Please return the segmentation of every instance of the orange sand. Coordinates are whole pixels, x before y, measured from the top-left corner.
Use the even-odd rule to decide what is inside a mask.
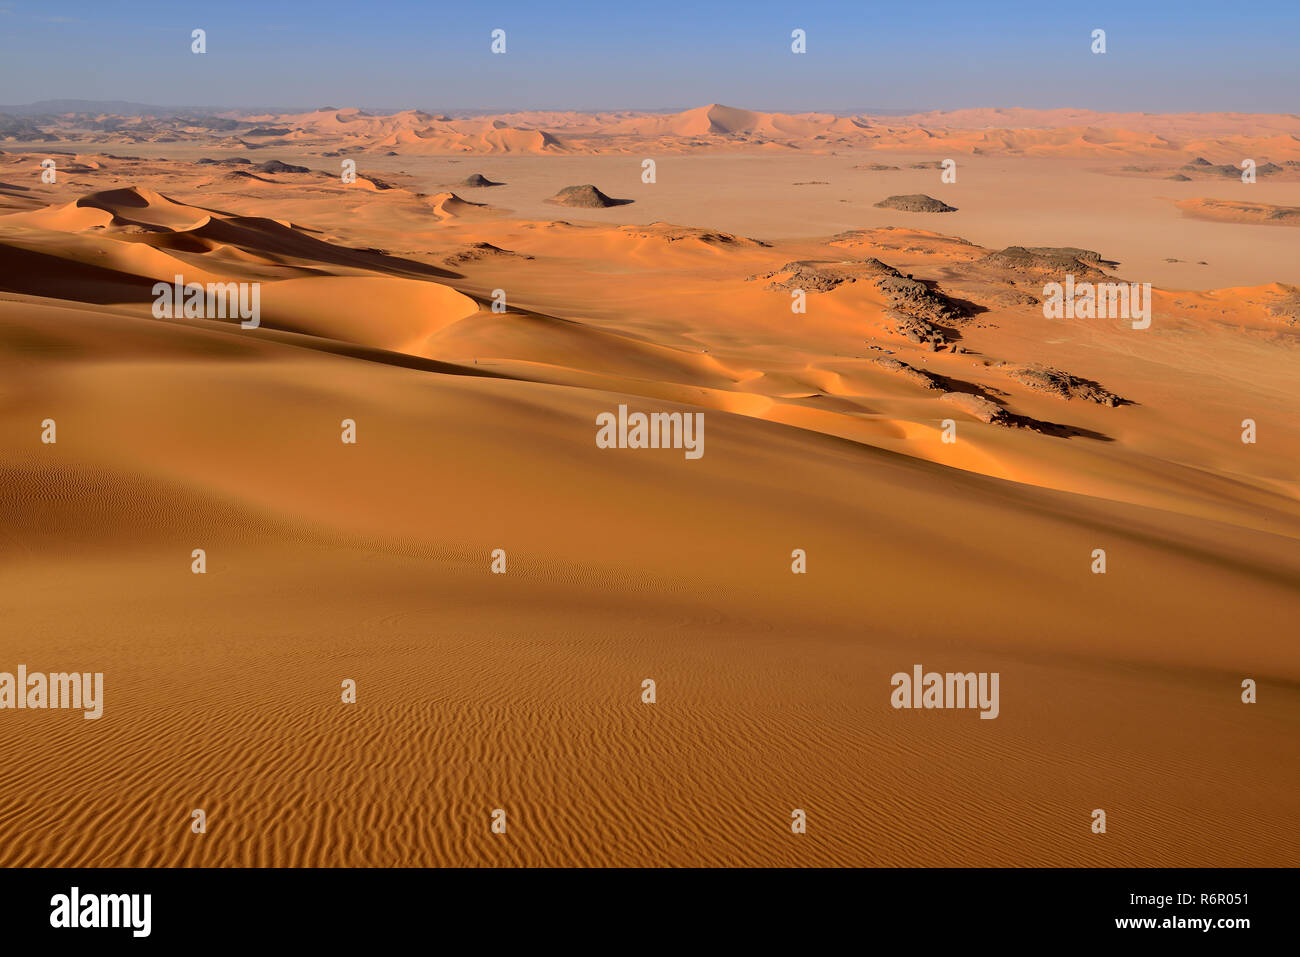
[[[193,165],[182,144],[175,159],[123,160],[86,150],[56,186],[39,183],[39,154],[0,154],[1,669],[103,671],[104,718],[54,711],[0,711],[0,865],[810,865],[1295,865],[1300,724],[1300,435],[1295,260],[1266,259],[1269,282],[1211,262],[1212,284],[1157,285],[1149,331],[1115,320],[1047,320],[1035,302],[1043,281],[982,263],[1000,186],[922,187],[960,209],[943,217],[868,209],[881,196],[916,191],[886,172],[842,213],[863,229],[808,236],[791,213],[813,187],[769,184],[749,212],[762,228],[737,236],[710,222],[710,194],[691,193],[695,218],[655,224],[653,198],[623,208],[520,214],[506,174],[507,187],[446,193],[452,167],[344,186],[327,158],[305,163],[322,172],[230,178],[231,167]],[[573,134],[342,113],[275,120],[305,130],[294,161],[338,123],[366,147],[443,153],[468,136],[474,149],[558,153]],[[863,272],[791,312],[787,264],[855,271],[873,257],[976,309],[945,328],[962,352],[935,352],[898,334],[888,298]],[[861,148],[859,120],[706,108],[672,116],[578,117],[563,121],[611,143],[752,133],[793,140],[827,131]],[[890,676],[919,662],[928,670],[1000,672],[1001,716],[890,708]],[[705,412],[705,455],[596,448],[595,417],[618,408]],[[153,319],[151,286],[182,272],[187,280],[261,282],[261,328],[215,319]],[[1116,408],[1035,390],[1012,373],[1043,365],[1098,384],[1127,401]],[[1155,117],[1122,152],[1141,154],[1146,137],[1244,137],[1245,121]],[[1076,132],[1054,147],[1030,116],[973,116],[960,123],[1010,125],[1030,171],[1039,152],[1082,153]],[[1187,223],[1152,180],[1130,181],[1151,195],[1140,226],[1175,246]],[[537,204],[563,186],[593,181],[615,197],[632,191],[522,157]],[[988,425],[941,396],[979,393],[1033,428]],[[1079,231],[1126,233],[1125,205],[1078,214]],[[1084,245],[1069,215],[1017,243]],[[745,174],[754,159],[737,142],[712,160],[718,181]],[[1203,221],[1237,247],[1281,230]],[[933,119],[888,119],[894,146],[909,145]],[[887,355],[944,384],[936,388],[874,361]],[[1242,679],[1258,681],[1259,704],[1240,702]],[[192,549],[207,549],[207,575],[190,573]],[[790,833],[793,808],[808,811],[808,834]],[[1091,574],[1092,549],[1107,550],[1108,574]],[[190,833],[192,809],[207,811],[208,834]],[[1108,833],[1090,833],[1092,809],[1107,810]],[[489,831],[492,809],[508,811],[506,835]],[[44,418],[57,420],[58,444],[40,443]],[[340,703],[342,680],[357,681],[358,704]],[[866,152],[835,157],[843,170],[873,160]],[[807,551],[808,574],[791,574],[792,550]],[[1257,421],[1258,443],[1240,442],[1242,419]],[[1125,260],[1110,275],[1150,282]],[[507,574],[489,572],[496,548],[508,553]],[[658,702],[641,703],[643,679],[657,681]],[[357,422],[357,445],[339,441],[346,418]],[[942,443],[943,419],[957,422],[958,443]]]

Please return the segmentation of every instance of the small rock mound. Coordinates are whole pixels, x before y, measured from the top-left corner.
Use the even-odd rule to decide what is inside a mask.
[[[927,390],[939,390],[943,388],[936,379],[929,374],[902,361],[887,357],[878,357],[873,360],[874,364],[886,370],[902,377]]]
[[[284,163],[278,160],[270,160],[257,165],[253,168],[266,173],[305,173],[310,171],[308,167],[293,165]]]
[[[1026,252],[1033,256],[1060,259],[1070,259],[1094,265],[1115,264],[1104,261],[1098,252],[1076,247],[1021,247]],[[1013,249],[1018,247],[1009,247]]]
[[[951,206],[939,200],[924,194],[905,194],[891,196],[873,205],[879,208],[886,208],[909,212],[942,213],[956,211],[956,207]]]
[[[606,208],[614,206],[629,204],[631,200],[614,199],[608,196],[591,184],[566,187],[545,202],[575,208]]]
[[[620,227],[619,231],[630,237],[638,239],[654,239],[669,243],[692,241],[711,246],[739,246],[770,247],[770,243],[760,240],[739,236],[721,231],[692,227],[683,227],[656,221],[648,226],[638,226],[632,225]]]
[[[1078,398],[1109,407],[1115,407],[1123,404],[1124,400],[1095,383],[1050,367],[1033,365],[1007,370],[1007,375],[1014,380],[1035,390],[1052,394],[1064,399]]]
[[[265,183],[274,183],[275,181],[267,179],[246,170],[236,169],[226,174],[226,179],[234,179],[238,180],[249,179]]]
[[[1285,322],[1290,326],[1300,325],[1300,287],[1290,286],[1282,286],[1283,292],[1281,296],[1266,307],[1268,317]]]
[[[747,281],[770,279],[765,289],[770,290],[791,290],[800,289],[806,292],[822,293],[831,291],[845,283],[852,283],[857,280],[841,270],[833,268],[820,268],[816,262],[792,261],[770,272],[747,277]],[[774,278],[785,275],[784,279]]]
[[[519,253],[499,247],[487,242],[472,242],[464,245],[461,250],[445,258],[444,262],[448,265],[454,266],[489,258],[503,257],[533,260],[533,256]]]
[[[950,345],[948,338],[944,331],[927,320],[896,309],[887,309],[884,314],[886,319],[892,323],[895,332],[912,342],[926,347],[930,352],[936,352]]]
[[[940,400],[954,405],[981,421],[991,424],[1009,425],[1013,422],[1007,412],[999,406],[985,397],[970,393],[949,392],[942,396]]]
[[[503,185],[505,183],[491,181],[480,173],[473,173],[456,185],[468,188],[478,188],[493,187]]]
[[[966,318],[966,311],[960,304],[933,290],[926,284],[909,276],[898,275],[888,275],[876,281],[876,286],[890,301],[894,309],[914,318],[944,322],[959,321]]]
[[[1103,269],[1117,266],[1116,262],[1103,259],[1100,254],[1094,251],[1072,247],[1031,247],[1011,246],[999,251],[990,253],[977,262],[1020,273],[1059,275],[1071,273],[1078,278],[1100,279],[1107,277]]]

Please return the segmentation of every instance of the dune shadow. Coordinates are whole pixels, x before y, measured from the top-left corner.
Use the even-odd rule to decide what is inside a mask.
[[[105,267],[71,261],[57,256],[0,243],[0,290],[21,294],[100,305],[154,302],[156,297],[152,292],[156,280]]]
[[[230,219],[213,219],[205,225],[188,233],[256,253],[266,253],[308,260],[314,263],[360,268],[399,277],[459,278],[461,274],[423,263],[395,256],[374,248],[360,249],[333,244],[306,234],[305,230],[285,225],[273,219],[254,217],[234,217]],[[176,233],[179,238],[187,233]]]
[[[938,384],[947,392],[971,394],[976,395],[1000,405],[1005,405],[1003,398],[1006,394],[998,391],[992,391],[975,383],[943,375],[926,369],[926,374]]]
[[[945,340],[946,344],[953,344],[959,342],[964,341],[964,337],[955,327],[931,320],[925,320],[931,327],[941,333]]]
[[[964,317],[969,318],[977,316],[991,311],[988,307],[970,300],[941,293],[936,293],[943,296],[961,311]]]
[[[947,392],[968,394],[978,396],[998,406],[1002,411],[1002,419],[1007,425],[1056,437],[1067,438],[1079,437],[1106,442],[1114,442],[1113,438],[1103,433],[1081,427],[1049,422],[1008,411],[1006,399],[1008,393],[927,370],[927,375]]]
[[[1067,438],[1079,437],[1104,442],[1115,442],[1113,438],[1102,433],[1080,427],[1048,422],[1030,417],[1004,411],[1006,419],[1016,427],[1025,429],[1056,437]]]
[[[950,294],[943,290],[940,283],[935,280],[920,279],[915,281],[921,282],[930,293],[950,304],[959,313],[962,318],[970,318],[990,311],[988,307]],[[915,278],[908,274],[909,279]]]
[[[1075,381],[1091,389],[1097,390],[1099,392],[1114,395],[1105,389],[1097,381],[1077,376],[1071,376]],[[1140,404],[1132,400],[1116,396],[1114,396],[1115,400],[1113,407],[1126,406],[1137,406]]]

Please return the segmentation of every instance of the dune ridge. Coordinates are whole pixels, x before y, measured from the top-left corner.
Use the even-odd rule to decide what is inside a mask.
[[[566,155],[643,150],[649,145],[665,151],[803,150],[814,151],[860,148],[891,150],[940,149],[948,153],[971,154],[1095,157],[1161,156],[1190,158],[1207,153],[1223,153],[1234,157],[1267,155],[1274,163],[1300,159],[1300,118],[1293,114],[1122,114],[1076,110],[977,109],[890,116],[768,112],[714,103],[674,113],[540,111],[491,115],[452,115],[412,109],[382,114],[353,109],[324,109],[298,114],[220,113],[219,118],[235,126],[227,131],[175,117],[54,115],[33,121],[25,136],[43,136],[54,142],[143,143],[200,142],[248,151],[279,147],[339,146],[368,151],[395,151],[404,155]]]

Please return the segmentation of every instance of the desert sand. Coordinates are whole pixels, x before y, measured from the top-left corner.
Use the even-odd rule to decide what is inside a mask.
[[[47,126],[48,141],[0,142],[0,600],[0,669],[104,672],[104,717],[31,710],[0,712],[0,865],[1293,865],[1300,857],[1295,795],[1300,784],[1300,416],[1300,274],[1293,231],[1262,223],[1255,207],[1300,207],[1300,118],[971,111],[886,118],[770,114],[713,105],[677,114],[368,115],[354,110],[245,117],[234,135],[135,117],[99,129],[76,117]],[[1000,673],[1000,715],[893,709],[890,676],[919,662],[928,670]],[[1063,274],[1153,285],[1150,329],[1116,319],[1045,319],[1043,286]],[[705,413],[705,454],[597,447],[595,421],[618,408]],[[231,318],[155,318],[153,285],[185,281],[260,283],[260,327]],[[1256,182],[1161,178],[1199,156],[1233,164],[1246,154],[1281,170]],[[547,201],[575,183],[632,203],[562,208]],[[878,207],[888,197],[915,193],[956,207],[942,215]],[[956,157],[957,183],[942,183],[936,162]],[[791,834],[791,810],[807,811],[808,833]],[[1092,809],[1106,809],[1107,834],[1090,832]],[[57,159],[57,183],[40,181],[44,157]],[[508,812],[507,834],[488,827],[495,808]],[[206,811],[207,834],[191,832],[192,810]],[[1258,704],[1240,700],[1246,678],[1258,683]]]

